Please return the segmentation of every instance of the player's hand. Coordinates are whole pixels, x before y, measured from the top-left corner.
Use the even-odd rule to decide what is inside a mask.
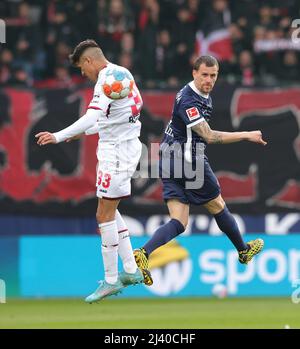
[[[262,132],[258,130],[254,131],[252,131],[248,132],[248,141],[264,145],[268,144],[267,143],[267,142],[263,140],[262,136]]]
[[[37,144],[41,146],[43,145],[50,144],[55,144],[57,143],[56,139],[52,133],[48,132],[44,131],[46,132],[41,132],[35,135],[35,138],[39,138],[37,140]]]
[[[71,137],[65,140],[67,141],[64,142],[68,142],[67,143],[72,141],[80,139],[80,138],[82,135],[83,134],[78,134],[78,135]]]

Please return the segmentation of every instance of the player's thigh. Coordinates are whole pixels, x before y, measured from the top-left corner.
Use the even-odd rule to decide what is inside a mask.
[[[167,202],[168,209],[169,209],[170,216],[172,219],[176,219],[181,222],[184,227],[186,227],[188,223],[189,213],[189,204],[186,204],[181,202],[177,199],[169,199]]]
[[[115,220],[115,216],[120,200],[121,199],[110,199],[98,198],[98,203],[96,215],[97,222],[100,224],[101,223],[109,222]]]
[[[209,213],[213,215],[217,214],[223,210],[225,206],[225,202],[222,197],[220,193],[217,197],[211,200],[203,205],[209,212]]]

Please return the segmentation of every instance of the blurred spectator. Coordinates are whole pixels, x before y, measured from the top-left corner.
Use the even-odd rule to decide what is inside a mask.
[[[273,29],[276,27],[276,23],[274,19],[272,14],[272,10],[270,6],[264,5],[259,10],[259,22],[258,24],[266,29]]]
[[[172,87],[176,87],[178,84],[177,75],[178,77],[178,70],[175,66],[175,51],[172,45],[171,39],[169,31],[165,29],[160,32],[158,36],[158,41],[156,49],[156,70],[158,79],[164,81],[171,81]]]
[[[16,87],[31,87],[33,82],[32,81],[32,80],[28,75],[26,71],[21,67],[16,67],[13,71],[11,78],[9,82],[10,85]]]
[[[204,22],[205,14],[204,8],[205,4],[203,0],[188,0],[187,2],[187,6],[189,10],[190,16],[190,21],[193,25],[193,29],[194,33],[196,32],[199,27],[200,23]]]
[[[130,8],[129,3],[121,0],[112,0],[110,1],[98,1],[98,7],[99,23],[98,30],[100,42],[102,47],[105,52],[106,56],[109,60],[117,60],[117,57],[121,50],[121,42],[123,34],[134,30],[134,22],[132,13]]]
[[[230,34],[229,27],[231,23],[231,13],[227,0],[213,0],[211,7],[209,7],[203,23],[196,35],[196,53],[199,55],[203,55],[210,54],[216,57],[221,62],[225,62],[224,66],[234,59],[234,53],[232,45],[232,40]],[[222,69],[223,73],[226,70]]]
[[[241,85],[246,86],[253,86],[255,82],[255,71],[252,57],[251,52],[245,50],[241,52],[239,56],[238,61],[236,72],[235,72],[238,78],[238,81]]]
[[[280,63],[280,52],[272,48],[265,51],[257,52],[256,58],[256,62],[259,74],[259,75],[264,76],[268,78],[270,82],[275,82],[278,70]],[[257,44],[266,42],[266,43],[274,41],[278,39],[278,36],[275,30],[269,30],[265,28],[267,27],[261,26],[257,26],[254,30],[254,47],[258,47]]]
[[[207,34],[212,32],[218,29],[226,28],[230,25],[231,21],[231,13],[228,5],[228,1],[226,0],[213,0],[211,8],[209,9],[202,28],[205,35],[206,36]]]
[[[70,48],[77,44],[79,37],[80,37],[77,30],[77,26],[73,26],[71,25],[68,5],[71,3],[58,0],[50,0],[48,6],[47,13],[47,17],[49,24],[47,27],[45,45],[47,61],[47,69],[45,73],[46,77],[54,76],[54,67],[59,64],[69,64],[67,56],[71,49]]]
[[[134,68],[132,56],[131,54],[125,51],[123,51],[120,56],[119,59],[118,64],[126,68],[132,72],[134,71]]]
[[[11,73],[13,60],[14,58],[12,52],[8,49],[4,49],[0,54],[0,83],[1,85],[5,85],[11,78]]]
[[[69,55],[70,55],[72,51],[71,47],[66,44],[65,42],[61,41],[59,41],[55,49],[55,59],[56,65],[69,66]]]
[[[15,54],[15,58],[14,63],[18,66],[23,68],[32,79],[33,76],[33,65],[34,55],[33,48],[28,40],[24,38],[20,38],[16,44]]]
[[[279,70],[278,75],[279,79],[297,82],[299,81],[300,72],[299,65],[299,58],[295,51],[288,51],[284,53],[282,63]]]
[[[121,47],[120,48],[121,50],[118,61],[120,65],[125,67],[130,70],[130,71],[135,72],[134,57],[135,57],[134,50],[134,38],[132,33],[128,32],[122,35]]]
[[[83,83],[86,81],[85,80],[82,76],[76,75],[71,76],[70,72],[69,71],[66,67],[62,65],[59,65],[54,68],[54,76],[55,77],[44,80],[39,81],[34,83],[34,87],[39,88],[67,88],[72,89],[78,84]]]
[[[239,54],[242,50],[246,49],[247,44],[245,42],[244,34],[240,27],[236,24],[231,24],[229,27],[230,36],[231,38],[232,44],[235,54]]]
[[[84,0],[86,1],[78,0],[74,0],[70,2],[72,6],[69,11],[70,25],[71,23],[72,28],[76,28],[77,34],[77,40],[82,41],[88,38],[95,38],[97,34],[97,16],[95,15],[97,12],[97,2],[93,0]]]
[[[144,81],[143,86],[146,87],[151,88],[155,87],[156,69],[156,54],[155,56],[157,41],[157,37],[159,29],[159,18],[160,8],[159,3],[155,0],[146,0],[140,10],[138,17],[138,27],[140,32],[138,38],[137,46],[138,48],[137,52],[139,59],[138,66],[138,70],[140,74]]]
[[[193,18],[190,11],[188,7],[183,6],[179,8],[176,14],[176,20],[174,20],[174,26],[172,31],[173,35],[174,47],[175,45],[174,60],[173,67],[176,71],[176,76],[178,79],[183,81],[189,79],[191,75],[191,69],[189,59],[193,52],[194,48],[195,34],[194,27]],[[175,67],[180,67],[180,69],[176,69]]]
[[[56,81],[56,86],[59,88],[68,88],[72,87],[72,80],[67,68],[66,67],[62,65],[57,65],[59,66],[56,66],[54,71],[55,75],[54,77]]]

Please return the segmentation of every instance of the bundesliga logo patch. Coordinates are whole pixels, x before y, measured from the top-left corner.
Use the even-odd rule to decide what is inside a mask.
[[[189,120],[193,120],[199,117],[200,117],[200,115],[198,109],[195,107],[191,107],[193,108],[186,109],[186,112],[189,118]]]

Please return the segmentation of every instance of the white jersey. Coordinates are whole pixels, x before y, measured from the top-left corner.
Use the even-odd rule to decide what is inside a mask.
[[[120,70],[125,71],[132,76],[127,69],[111,63],[110,63],[99,72],[98,79],[94,89],[94,93],[93,98],[88,107],[88,109],[93,109],[101,111],[98,118],[97,123],[99,131],[99,142],[105,142],[110,141],[119,142],[139,137],[140,135],[141,124],[139,120],[140,112],[143,102],[139,91],[135,83],[133,90],[128,97],[121,99],[111,99],[104,94],[103,87],[107,74],[113,70]]]
[[[137,166],[141,153],[141,144],[138,138],[140,135],[141,124],[139,120],[140,111],[142,106],[142,98],[135,84],[133,90],[128,97],[117,100],[111,99],[106,96],[103,91],[103,83],[110,70],[125,70],[127,75],[133,80],[132,76],[127,69],[110,63],[99,72],[98,79],[94,89],[94,93],[93,98],[88,107],[86,114],[84,115],[67,128],[52,134],[58,143],[82,133],[89,134],[99,133],[99,139],[97,153],[98,162],[97,173],[97,196],[106,198],[115,199],[125,197],[130,195],[131,189],[130,180]]]

